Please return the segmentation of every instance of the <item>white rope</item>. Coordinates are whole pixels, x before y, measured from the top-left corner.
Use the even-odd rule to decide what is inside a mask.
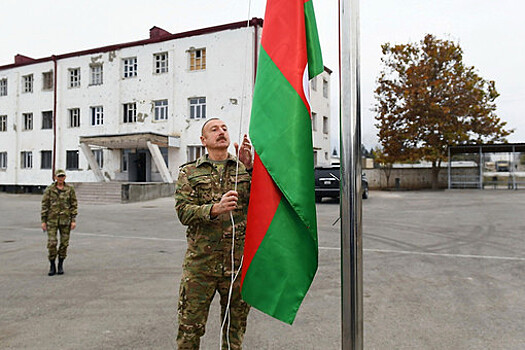
[[[241,270],[243,262],[243,258],[242,256],[239,268],[235,273],[235,240],[236,234],[235,221],[231,210],[230,216],[232,227],[231,261],[231,277],[228,295],[228,300],[221,325],[219,345],[219,349],[222,349],[223,330],[227,319],[228,321],[226,332],[226,338],[228,349],[229,350],[231,349],[230,338],[229,336],[231,323],[231,302],[234,284]],[[240,108],[241,106],[238,137],[238,149],[236,157],[236,166],[234,190],[237,191],[239,167],[239,156],[243,140],[243,135],[242,131],[243,127],[243,123],[246,86],[246,79],[248,47],[250,35],[250,30],[251,0],[248,0],[248,11],[246,29],[246,40],[244,57],[245,57],[242,85],[242,90]]]

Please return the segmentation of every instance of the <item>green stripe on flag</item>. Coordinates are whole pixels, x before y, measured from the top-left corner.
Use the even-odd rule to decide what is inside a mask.
[[[310,286],[317,270],[317,241],[307,234],[306,228],[284,197],[277,210],[266,235],[252,261],[244,279],[244,283],[242,291],[243,299],[256,308],[284,322],[292,324],[300,305]]]
[[[305,18],[305,25],[307,46],[307,50],[309,73],[309,78],[311,79],[315,76],[321,73],[324,69],[321,51],[317,29],[315,15],[313,5],[313,1],[312,0],[305,2],[304,6]]]
[[[315,207],[313,150],[311,122],[308,110],[300,97],[283,75],[262,47],[261,47],[257,79],[254,95],[250,125],[250,137],[256,151],[267,170],[277,185],[309,229],[312,236],[316,238],[316,216]]]

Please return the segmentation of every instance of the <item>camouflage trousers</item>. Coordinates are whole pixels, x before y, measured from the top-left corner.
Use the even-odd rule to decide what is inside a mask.
[[[201,275],[196,275],[185,270],[182,275],[178,307],[178,313],[179,325],[177,338],[178,350],[188,349],[195,350],[200,348],[200,339],[204,334],[210,305],[217,290],[220,296],[221,314],[221,325],[228,302],[228,296],[231,280],[230,276],[217,277]],[[228,322],[229,324],[229,341],[230,345],[229,349],[236,350],[242,349],[242,343],[246,327],[248,314],[250,306],[242,300],[240,292],[240,275],[236,280],[233,287],[229,314],[230,320],[227,319],[223,330],[222,349],[228,349],[227,338]]]
[[[56,260],[57,254],[59,258],[66,258],[67,254],[67,249],[69,245],[70,231],[70,222],[67,222],[67,224],[61,224],[60,222],[57,224],[47,224],[48,244],[47,242],[48,256],[49,260]],[[57,248],[58,243],[57,236],[57,231],[61,232],[60,233],[60,245],[58,249]]]

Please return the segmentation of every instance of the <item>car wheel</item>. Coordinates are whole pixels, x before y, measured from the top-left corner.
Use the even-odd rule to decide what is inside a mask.
[[[369,192],[368,187],[365,187],[363,191],[362,197],[363,199],[367,199],[369,195]]]

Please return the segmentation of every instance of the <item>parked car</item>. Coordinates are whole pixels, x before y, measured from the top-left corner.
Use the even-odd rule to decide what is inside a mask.
[[[340,186],[339,182],[340,172],[340,166],[333,166],[331,167],[319,167],[315,169],[315,197],[317,202],[319,202],[325,197],[335,198],[339,198],[340,192]],[[366,175],[362,172],[361,181],[362,198],[367,199],[369,195],[368,181]]]

